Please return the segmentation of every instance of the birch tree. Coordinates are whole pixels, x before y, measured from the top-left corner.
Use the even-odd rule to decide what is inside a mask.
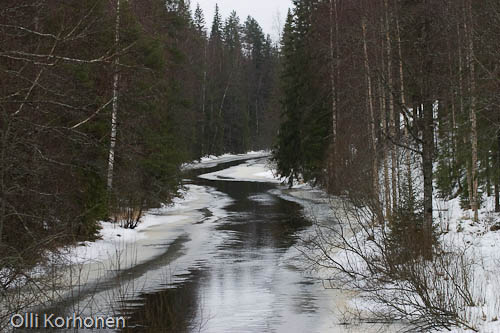
[[[113,62],[113,100],[112,107],[111,124],[110,143],[108,163],[107,182],[108,191],[111,191],[113,186],[113,175],[115,160],[115,153],[117,130],[117,121],[119,89],[119,58],[120,57],[116,56]],[[115,36],[114,40],[115,46],[115,50],[118,50],[120,41],[120,8],[121,0],[116,0],[115,32]]]
[[[336,186],[338,186],[337,181],[337,174],[338,172],[336,167],[337,161],[336,145],[337,135],[337,102],[336,81],[338,81],[339,65],[339,34],[338,11],[338,0],[329,0],[329,35],[330,73],[331,111],[331,133],[329,159],[329,173],[331,178],[329,181],[329,185],[331,190]]]
[[[392,41],[390,31],[390,18],[388,0],[384,0],[385,24],[385,32],[387,67],[387,85],[389,101],[389,132],[387,133],[390,137],[391,142],[390,146],[391,168],[391,181],[392,203],[392,210],[393,212],[397,210],[398,193],[397,192],[398,185],[397,184],[397,174],[398,170],[397,161],[397,146],[391,143],[397,140],[396,135],[395,113],[394,100],[393,74],[392,57]]]

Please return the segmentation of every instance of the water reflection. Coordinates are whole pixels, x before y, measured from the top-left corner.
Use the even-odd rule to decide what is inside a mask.
[[[127,321],[127,328],[122,332],[187,332],[194,329],[195,318],[198,313],[199,301],[199,290],[200,278],[204,273],[198,270],[190,271],[190,277],[181,284],[155,293],[138,295],[137,299],[128,300],[123,304],[122,313],[130,318]],[[200,329],[204,323],[200,323]]]
[[[296,232],[310,225],[301,215],[301,208],[298,204],[283,200],[269,193],[276,185],[265,183],[202,180],[193,177],[193,184],[211,186],[231,197],[235,201],[224,209],[229,213],[223,221],[219,221],[213,232],[224,234],[225,241],[214,249],[210,257],[214,258],[202,267],[192,271],[184,282],[168,287],[161,291],[148,294],[142,294],[132,301],[123,303],[122,313],[130,316],[130,328],[123,332],[186,332],[191,331],[232,332],[249,331],[256,332],[280,330],[296,320],[303,320],[298,317],[313,317],[317,309],[316,297],[311,290],[314,286],[313,282],[292,266],[283,263],[283,257],[288,249],[296,243]]]

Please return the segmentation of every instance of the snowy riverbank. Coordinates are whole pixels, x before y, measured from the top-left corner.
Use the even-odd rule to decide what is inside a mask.
[[[222,208],[229,203],[228,198],[220,199],[221,194],[195,185],[187,185],[181,197],[174,198],[172,203],[159,209],[150,210],[142,217],[141,221],[135,229],[126,229],[119,227],[116,223],[100,221],[101,228],[98,241],[93,242],[89,241],[68,249],[67,258],[74,263],[85,263],[115,261],[116,253],[135,244],[139,245],[146,242],[152,241],[150,231],[160,228],[165,229],[166,234],[171,234],[175,229],[174,236],[180,232],[180,226],[203,218],[198,211],[201,208],[206,208],[210,211],[217,211],[217,217],[222,217]],[[270,152],[262,151],[257,151],[244,154],[226,154],[219,156],[210,156],[204,157],[199,161],[183,165],[183,170],[210,168],[223,163],[268,156]],[[137,255],[128,256],[137,264],[152,257],[155,253],[146,253],[142,251]],[[267,177],[272,177],[269,170],[265,170]],[[131,267],[131,262],[125,262],[125,267]],[[219,172],[225,175],[230,168]],[[272,181],[273,179],[265,178]]]
[[[216,166],[219,164],[229,162],[242,160],[251,158],[255,158],[269,156],[271,152],[262,150],[260,151],[251,151],[247,153],[243,154],[231,154],[227,153],[219,156],[211,155],[203,157],[198,161],[195,161],[190,163],[186,163],[182,165],[182,169],[187,170],[195,169],[208,168]]]

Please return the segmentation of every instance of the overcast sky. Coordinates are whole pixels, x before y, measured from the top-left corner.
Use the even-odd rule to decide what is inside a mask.
[[[288,9],[292,6],[292,0],[191,0],[191,4],[193,12],[198,2],[203,10],[208,30],[210,29],[213,18],[216,2],[219,6],[220,12],[224,20],[228,17],[231,11],[235,10],[240,18],[240,21],[243,23],[248,15],[254,17],[260,24],[265,34],[270,34],[273,39],[276,40],[278,35],[277,22],[277,17],[279,12],[281,29],[285,22]]]

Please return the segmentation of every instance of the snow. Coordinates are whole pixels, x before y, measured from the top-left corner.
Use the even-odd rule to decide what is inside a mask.
[[[262,205],[272,205],[274,204],[276,200],[275,197],[269,194],[255,194],[257,195],[252,195],[247,198],[251,200],[257,202]]]
[[[437,204],[444,213],[441,217],[441,225],[445,225],[444,232],[440,238],[441,242],[460,251],[465,251],[465,255],[473,264],[473,297],[477,302],[476,306],[464,309],[464,314],[466,314],[472,324],[484,333],[500,332],[500,252],[498,248],[500,241],[500,231],[490,231],[491,225],[500,222],[500,213],[494,213],[494,198],[490,197],[485,200],[483,207],[479,212],[480,220],[477,224],[473,222],[470,211],[463,211],[460,207],[459,198],[447,201],[436,199]],[[457,328],[451,331],[455,333],[474,331]]]
[[[458,199],[448,200],[442,200],[435,198],[435,222],[439,227],[437,232],[441,232],[439,240],[445,250],[451,252],[451,257],[459,258],[463,252],[465,262],[471,264],[470,290],[474,305],[460,308],[459,315],[480,332],[487,333],[500,332],[500,324],[499,320],[500,310],[500,253],[498,246],[500,242],[500,231],[490,232],[490,226],[500,221],[500,214],[493,212],[493,198],[485,198],[484,208],[480,210],[480,221],[476,223],[472,222],[471,212],[462,210]],[[348,251],[335,250],[329,254],[340,264],[355,270],[360,273],[367,272],[365,261]],[[350,307],[369,313],[381,309],[381,305],[375,302],[366,294],[358,294],[349,301]],[[366,230],[355,234],[347,234],[347,240],[352,244],[360,244],[364,248],[365,256],[378,250],[367,237]],[[436,278],[436,288],[441,288],[448,283],[446,278]],[[454,333],[470,333],[474,330],[457,327],[450,331]],[[386,293],[390,290],[401,290],[396,286],[400,282],[394,281],[394,285],[387,285],[387,291],[381,290],[381,294]],[[330,275],[329,269],[320,268],[317,275],[326,278]],[[434,333],[451,332],[447,330],[433,330]],[[380,233],[374,232],[375,239],[380,238]],[[390,297],[398,297],[393,291]],[[434,282],[434,277],[428,279]],[[434,274],[432,270],[428,274]],[[459,277],[455,276],[459,282]]]
[[[159,286],[181,282],[190,270],[217,254],[216,247],[230,237],[229,232],[211,232],[228,213],[224,208],[233,201],[226,195],[208,186],[188,184],[182,196],[173,200],[171,205],[147,211],[135,229],[124,229],[111,222],[101,222],[100,238],[94,242],[84,242],[77,246],[68,247],[62,250],[64,260],[71,268],[66,285],[70,286],[76,284],[90,286],[103,283],[114,276],[117,272],[138,267],[143,263],[152,261],[164,254],[176,240],[183,239],[179,255],[175,256],[171,262],[156,269],[152,269],[135,279],[133,284],[141,286],[142,290],[153,290]],[[221,163],[268,156],[269,152],[262,151],[239,155],[227,154],[217,157],[212,156],[203,158],[198,162],[183,166],[184,169],[210,168]],[[264,181],[276,182],[271,172],[264,165],[243,171],[239,176],[256,177]],[[94,296],[95,300],[103,299],[102,303],[106,303],[105,298],[110,296],[102,292]],[[76,273],[78,281],[72,281]],[[242,164],[247,166],[250,162]]]
[[[205,168],[208,168],[216,166],[219,164],[224,163],[241,160],[252,158],[265,157],[270,155],[269,151],[260,150],[262,151],[251,151],[244,154],[224,154],[219,156],[211,155],[206,156],[197,161],[190,163],[186,163],[181,166],[181,169],[185,170]]]
[[[500,221],[500,215],[493,213],[493,198],[486,198],[484,207],[480,212],[481,221],[475,224],[471,219],[471,213],[460,208],[459,199],[447,200],[434,199],[435,219],[441,233],[439,240],[449,248],[465,252],[467,259],[474,263],[473,279],[474,283],[472,290],[473,296],[477,301],[476,306],[463,308],[463,316],[482,333],[500,332],[500,265],[500,252],[497,247],[500,242],[500,231],[494,232],[489,230],[491,225]],[[74,256],[76,261],[87,260],[99,260],[109,255],[117,246],[144,241],[147,236],[145,232],[160,224],[181,225],[187,223],[186,217],[178,211],[189,207],[203,195],[203,190],[191,185],[183,199],[177,199],[173,206],[163,208],[154,214],[147,214],[138,228],[134,230],[123,230],[109,223],[103,223],[101,234],[103,239],[83,247],[75,249]],[[320,224],[331,222],[333,209],[340,204],[341,199],[333,200],[325,193],[306,184],[296,184],[291,190],[282,186],[266,194],[252,195],[250,199],[263,204],[272,199],[273,194],[283,199],[296,202],[304,207],[304,216]],[[346,310],[372,309],[378,305],[354,291],[342,290],[324,290],[326,297],[322,301],[322,305],[328,313],[325,320],[319,324],[323,331],[338,331],[339,325],[331,322],[330,314],[337,316],[337,321],[341,319],[341,313]],[[204,179],[213,180],[281,183],[271,165],[258,158],[233,167],[199,176]],[[232,155],[228,154],[218,157],[211,156],[205,157],[198,162],[183,166],[184,170],[209,167],[226,162],[267,156],[269,152],[253,152],[245,155]],[[298,259],[302,254],[298,248],[289,248],[278,265],[292,265],[303,270],[309,267],[307,263]],[[363,263],[352,258],[345,250],[330,254],[341,261],[347,261],[363,270]],[[373,331],[380,330],[380,326],[374,325],[359,324],[354,331]],[[328,268],[315,269],[316,279],[327,278],[331,273]],[[313,227],[303,231],[300,237],[305,238],[315,232]],[[451,332],[456,333],[468,333],[473,331],[455,327]],[[399,329],[397,325],[382,328],[386,331]],[[219,214],[223,214],[223,207],[227,202],[219,206]],[[362,239],[363,235],[350,235],[358,240]],[[257,302],[270,303],[269,299],[261,299]],[[252,295],[240,295],[243,299]],[[377,249],[367,248],[369,252]],[[254,315],[259,312],[249,311]],[[210,300],[216,304],[218,300]],[[365,242],[366,246],[369,247],[369,242]],[[199,238],[200,245],[203,238]]]
[[[266,165],[261,163],[255,163],[254,161],[250,161],[243,164],[228,168],[223,170],[210,173],[199,176],[201,178],[211,180],[238,181],[265,182],[278,183],[282,182],[275,176],[275,172],[266,168]]]
[[[103,262],[114,257],[117,251],[121,250],[141,241],[147,241],[149,230],[158,225],[168,224],[172,227],[188,222],[189,216],[181,212],[197,201],[205,194],[201,187],[193,185],[188,185],[180,197],[174,198],[172,204],[158,209],[149,210],[141,219],[139,225],[134,229],[125,229],[120,227],[118,223],[100,221],[99,239],[93,242],[87,241],[79,244],[79,246],[67,248],[66,255],[67,259],[73,264],[78,264],[96,262]],[[147,256],[138,259],[147,259]]]
[[[203,257],[202,253],[208,251],[206,243],[212,246],[222,241],[215,239],[211,242],[207,242],[207,238],[213,238],[212,234],[207,230],[216,226],[218,220],[223,218],[226,214],[224,207],[232,202],[228,196],[210,187],[188,184],[182,197],[174,199],[171,205],[148,211],[142,218],[138,226],[134,229],[124,229],[111,222],[100,222],[99,239],[93,242],[87,241],[74,246],[69,246],[61,249],[56,253],[47,253],[48,262],[37,266],[28,273],[32,277],[46,275],[56,265],[59,272],[56,283],[61,286],[60,295],[67,292],[71,295],[72,286],[90,286],[104,282],[113,277],[117,272],[136,267],[143,263],[153,260],[163,254],[174,242],[182,237],[184,243],[189,244],[189,250],[183,254],[183,263],[175,263],[175,268],[168,268],[181,272],[192,266],[192,262],[198,258]],[[227,162],[268,156],[270,152],[260,151],[241,155],[227,154],[217,157],[211,156],[203,158],[199,162],[183,165],[184,169],[206,168]],[[0,283],[5,283],[9,276],[9,271],[5,269],[0,272]],[[20,278],[10,285],[21,287],[25,285],[26,279]],[[143,285],[155,285],[154,279],[148,280],[144,278]],[[159,276],[166,276],[165,272],[151,272]]]
[[[193,185],[186,185],[186,190],[183,197],[174,199],[172,205],[148,211],[143,217],[137,227],[133,230],[120,228],[116,224],[108,222],[101,222],[100,239],[94,242],[85,242],[83,246],[71,247],[66,256],[72,264],[98,264],[104,267],[110,267],[120,260],[120,269],[126,269],[152,259],[164,252],[173,241],[186,232],[186,228],[191,224],[195,224],[201,221],[212,222],[224,216],[223,207],[231,203],[230,199],[225,195],[209,187]],[[211,212],[211,217],[205,218],[199,209],[206,209]]]

